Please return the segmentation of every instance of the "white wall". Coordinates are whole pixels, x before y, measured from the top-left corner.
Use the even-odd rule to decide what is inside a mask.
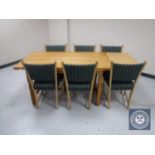
[[[97,51],[99,51],[99,44],[110,45],[124,45],[124,51],[129,53],[134,57],[140,62],[144,61],[145,60],[148,62],[145,69],[145,72],[155,75],[155,51],[154,53],[155,45],[155,20],[112,20],[98,19],[84,20],[86,19],[80,20],[73,19],[68,22],[66,21],[68,20],[49,20],[50,38],[50,43],[53,44],[63,44],[68,43],[69,47],[69,49],[73,50],[73,44],[97,44],[96,52]]]
[[[124,52],[128,52],[140,62],[147,60],[148,64],[146,65],[145,72],[150,73],[155,75],[155,24],[155,20],[70,20],[70,41],[72,51],[73,49],[73,44],[97,44],[97,46],[96,50],[99,51],[99,45],[100,43],[106,45],[120,45],[124,44]]]
[[[52,19],[54,20],[49,20],[49,31],[50,39],[49,44],[66,44],[68,42],[68,38],[66,37],[68,37],[67,32],[67,20],[63,19]]]
[[[33,51],[39,51],[44,50],[44,45],[48,43],[49,39],[49,33],[48,20],[26,20],[22,19],[24,20],[0,20],[0,65],[15,61],[24,57],[29,53],[30,53]]]
[[[68,43],[71,48],[69,49],[73,50],[73,44],[96,44],[98,45],[96,50],[99,51],[99,44],[101,43],[107,45],[119,45],[124,44],[124,51],[129,53],[136,58],[139,62],[142,61],[147,60],[148,64],[146,65],[145,72],[150,73],[155,75],[155,51],[154,53],[155,45],[155,20],[106,20],[102,19],[94,20],[71,20],[59,19],[57,20],[0,20],[0,65],[14,61],[24,57],[29,53],[33,51],[39,51],[44,50],[44,44],[64,44]]]

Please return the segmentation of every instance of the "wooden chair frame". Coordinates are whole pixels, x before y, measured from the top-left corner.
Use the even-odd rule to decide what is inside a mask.
[[[134,89],[135,91],[135,86],[140,76],[142,71],[146,64],[146,60],[144,63],[144,65],[141,70],[137,77],[138,78],[134,81],[132,81],[133,83],[133,87],[130,91],[129,96],[127,94],[126,90],[121,90],[121,93],[122,97],[125,96],[127,101],[127,109],[129,109],[131,105],[131,99],[133,95]],[[105,92],[105,96],[108,101],[108,109],[110,109],[111,97],[111,92],[112,88],[111,90],[112,82],[112,78],[113,74],[112,76],[113,70],[113,62],[111,62],[111,66],[110,75],[109,84],[107,92],[107,96]]]
[[[64,75],[65,82],[67,95],[67,101],[68,99],[67,105],[68,109],[71,109],[71,97],[69,89],[69,86],[66,73],[64,66],[64,62],[62,62],[63,71]],[[91,86],[90,90],[88,103],[87,108],[90,109],[91,107],[91,103],[93,91],[94,84],[96,72],[97,67],[98,63],[99,62],[94,63],[96,64],[94,72],[92,81],[91,82]]]
[[[27,79],[30,92],[32,102],[35,107],[38,108],[40,107],[39,100],[41,96],[41,91],[39,90],[35,90],[33,86],[33,82],[28,73],[26,70],[25,68],[26,74]],[[55,101],[55,107],[58,108],[58,92],[57,79],[57,75],[56,62],[54,63],[55,65],[55,98],[56,96]],[[22,61],[23,65],[23,67],[25,63],[23,62]]]

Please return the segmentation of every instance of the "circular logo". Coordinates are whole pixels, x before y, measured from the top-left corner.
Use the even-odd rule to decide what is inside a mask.
[[[149,123],[149,116],[145,111],[141,110],[136,110],[138,111],[133,112],[130,118],[131,125],[135,128],[141,130],[139,129],[143,129],[147,127]]]

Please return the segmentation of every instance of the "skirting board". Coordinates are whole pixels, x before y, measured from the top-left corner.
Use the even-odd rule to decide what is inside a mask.
[[[22,59],[18,60],[17,60],[13,62],[12,62],[2,65],[0,65],[0,69],[2,69],[13,65],[21,61]]]
[[[143,72],[141,75],[148,78],[155,79],[155,75],[150,74],[146,73]]]

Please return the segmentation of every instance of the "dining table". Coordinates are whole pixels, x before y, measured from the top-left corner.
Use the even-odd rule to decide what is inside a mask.
[[[79,65],[90,64],[98,62],[98,64],[96,70],[97,74],[96,87],[96,100],[95,104],[98,105],[102,104],[101,103],[101,99],[103,91],[103,72],[111,69],[111,63],[128,64],[135,64],[137,63],[136,59],[132,57],[129,53],[125,52],[118,53],[106,52],[71,52],[73,51],[61,52],[40,51],[36,51],[30,53],[22,59],[19,63],[15,64],[14,69],[17,70],[24,70],[23,61],[24,63],[35,64],[41,64],[56,63],[57,71],[58,73],[62,73],[63,72],[62,63],[63,62],[67,64],[74,64]]]

